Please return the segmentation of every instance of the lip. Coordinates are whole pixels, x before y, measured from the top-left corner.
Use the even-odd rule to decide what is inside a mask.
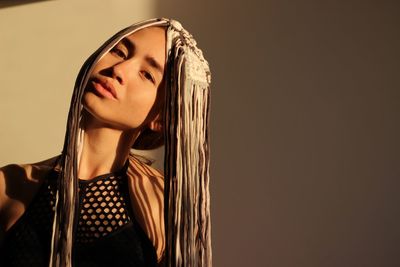
[[[112,83],[107,80],[103,79],[98,79],[96,78],[91,81],[91,82],[95,91],[101,95],[107,98],[114,99],[114,100],[118,98],[117,97],[116,91]]]

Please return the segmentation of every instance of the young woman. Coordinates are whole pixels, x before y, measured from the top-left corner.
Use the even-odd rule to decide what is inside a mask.
[[[154,266],[165,264],[169,266],[211,266],[211,254],[208,187],[209,173],[208,123],[210,74],[208,66],[191,35],[176,21],[164,19],[154,19],[132,25],[113,36],[86,61],[77,78],[68,119],[66,136],[62,155],[34,164],[4,166],[0,172],[0,184],[1,266]],[[157,147],[165,143],[165,177],[147,161],[131,153],[131,148],[148,149]]]

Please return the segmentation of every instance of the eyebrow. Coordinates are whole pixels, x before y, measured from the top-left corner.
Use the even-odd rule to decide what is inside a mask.
[[[127,50],[133,53],[135,51],[136,47],[134,43],[128,39],[127,38],[123,38],[120,42],[125,46],[127,47],[125,48],[129,49]]]
[[[160,63],[158,63],[156,59],[154,57],[150,56],[146,56],[145,59],[150,66],[159,72],[160,72],[161,75],[163,75],[163,68],[162,68]],[[130,51],[131,54],[134,54],[136,47],[135,43],[131,40],[125,37],[121,41],[122,44],[127,47],[128,51]]]
[[[161,75],[163,75],[163,70],[161,66],[153,57],[147,56],[146,55],[146,60],[149,64],[151,66],[155,69],[160,72]]]

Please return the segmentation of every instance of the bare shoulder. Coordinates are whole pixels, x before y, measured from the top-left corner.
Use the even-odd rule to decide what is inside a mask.
[[[21,216],[37,191],[41,183],[48,172],[54,166],[55,162],[58,157],[55,157],[44,161],[28,164],[11,164],[0,168],[0,222],[1,228],[5,231]]]
[[[27,164],[11,164],[0,168],[0,199],[9,198],[15,198],[16,195],[21,193],[24,188],[28,188],[32,185],[36,184],[41,183],[45,175],[51,170],[55,163],[58,157],[58,156],[40,162]],[[4,202],[0,200],[0,207]]]
[[[164,175],[160,172],[133,155],[129,160],[128,175],[130,186],[131,199],[136,218],[142,228],[146,233],[156,249],[159,261],[161,259],[164,252],[165,244],[165,239],[164,235],[165,231],[164,226]]]
[[[36,163],[22,164],[11,164],[4,166],[0,168],[0,178],[4,181],[8,181],[12,184],[22,182],[22,181],[27,182],[39,182],[41,178],[43,173],[48,172],[54,165],[59,156],[58,156],[42,161]]]

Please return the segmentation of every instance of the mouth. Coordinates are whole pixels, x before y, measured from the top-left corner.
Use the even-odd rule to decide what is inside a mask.
[[[114,87],[111,82],[105,79],[94,78],[91,82],[95,92],[99,94],[104,97],[112,99],[117,99],[117,96],[116,91]]]

